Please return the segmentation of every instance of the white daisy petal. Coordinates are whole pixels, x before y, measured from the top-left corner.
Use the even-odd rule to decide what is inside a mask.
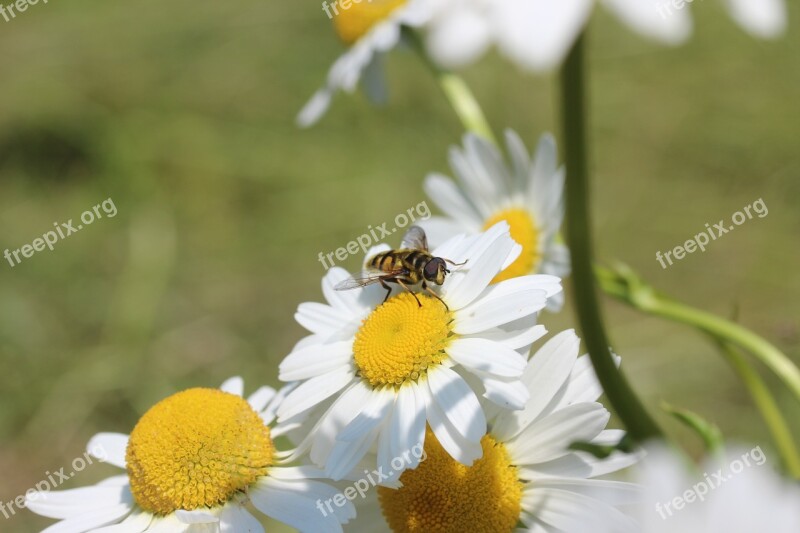
[[[466,439],[454,428],[445,415],[438,404],[430,395],[427,399],[426,412],[429,424],[437,439],[444,449],[456,460],[465,465],[470,465],[476,460],[482,456],[482,449],[480,443],[473,442]]]
[[[353,441],[359,438],[368,431],[370,431],[382,422],[393,407],[394,399],[393,391],[387,390],[374,391],[368,403],[361,411],[338,435],[338,440],[345,441]]]
[[[148,531],[149,527],[153,520],[153,515],[145,512],[135,511],[120,523],[99,528],[92,530],[92,533],[141,533]]]
[[[100,508],[71,517],[56,523],[43,530],[42,533],[81,533],[112,524],[116,523],[131,513],[132,508],[130,504],[119,504],[117,505]]]
[[[658,5],[648,2],[643,2],[636,0],[601,0],[604,4],[609,9],[632,29],[646,37],[653,38],[665,44],[672,45],[682,44],[690,36],[692,29],[692,22],[687,9],[673,9],[669,4],[666,8],[658,9]]]
[[[529,425],[513,440],[508,442],[509,449],[513,449],[512,453],[521,461],[528,463],[536,463],[555,459],[569,453],[569,445],[577,441],[589,441],[596,437],[605,427],[611,414],[599,403],[583,403],[569,406],[546,417],[538,420]]]
[[[778,37],[785,33],[788,21],[786,6],[784,0],[723,0],[733,19],[748,32],[757,37],[767,39]]]
[[[507,323],[500,327],[492,328],[484,330],[479,333],[464,335],[464,339],[479,338],[491,341],[512,349],[517,350],[523,353],[527,353],[530,346],[537,340],[544,336],[547,332],[546,328],[542,325],[528,324],[524,324],[521,328],[514,325],[523,323],[527,320],[520,320],[512,323]],[[535,322],[535,317],[530,317],[530,321]]]
[[[632,533],[637,531],[635,522],[615,508],[594,499],[572,491],[553,489],[542,489],[541,491],[533,490],[526,494],[525,501],[525,506],[528,512],[546,525],[559,531],[588,531],[594,521],[612,526],[614,531],[622,533]]]
[[[472,226],[475,230],[479,229],[480,222],[482,218],[454,182],[441,174],[434,173],[427,176],[424,182],[423,186],[426,193],[436,205],[450,217],[462,225]]]
[[[349,368],[342,368],[333,372],[315,377],[303,382],[290,393],[278,408],[277,413],[279,420],[283,421],[291,418],[315,406],[345,388],[355,378],[355,372]]]
[[[228,379],[220,386],[220,390],[227,393],[242,397],[244,393],[244,383],[243,378],[239,376],[235,376]]]
[[[279,364],[279,379],[283,381],[293,381],[312,378],[326,373],[340,370],[347,367],[350,363],[353,355],[352,348],[352,338],[344,341],[311,345],[291,353]]]
[[[37,514],[50,518],[63,519],[73,518],[105,509],[115,509],[121,506],[132,507],[132,497],[128,486],[94,486],[60,491],[46,492],[32,492],[26,496],[26,507],[30,509]]]
[[[523,409],[531,394],[522,382],[517,379],[512,379],[478,374],[485,389],[484,397],[495,404],[506,409],[515,410]]]
[[[517,191],[524,191],[527,183],[529,170],[531,163],[531,159],[522,140],[516,132],[510,129],[506,129],[504,133],[505,135],[507,149],[514,169],[514,189]]]
[[[507,224],[500,223],[481,235],[482,239],[475,245],[476,253],[472,254],[473,260],[468,261],[467,271],[455,271],[448,278],[442,287],[442,295],[452,310],[456,311],[466,306],[477,298],[490,282],[500,271],[502,266],[516,244],[507,233]],[[497,228],[501,231],[491,231]]]
[[[126,462],[125,457],[129,436],[127,435],[115,433],[101,433],[94,436],[87,445],[87,452],[92,456],[102,461],[124,469],[126,468]]]
[[[297,529],[302,533],[342,533],[342,527],[332,514],[325,516],[315,507],[315,501],[298,494],[288,493],[282,490],[268,486],[259,486],[250,491],[250,498],[253,504],[259,511],[272,518]]]
[[[455,429],[469,441],[478,442],[486,432],[486,419],[475,394],[458,374],[444,366],[428,372],[428,384],[432,400],[440,406],[443,413]]]
[[[522,380],[531,392],[530,397],[523,410],[505,413],[499,417],[494,426],[494,433],[504,440],[509,440],[517,435],[540,415],[545,407],[550,403],[572,372],[577,358],[580,342],[573,330],[567,330],[555,336],[536,352],[525,371]]]
[[[314,302],[307,302],[300,305],[295,315],[295,319],[301,326],[315,334],[327,335],[345,328],[353,321],[350,316],[342,314],[341,310],[327,305]]]
[[[491,42],[491,30],[488,20],[468,5],[462,5],[461,9],[453,10],[438,20],[427,33],[426,43],[427,49],[432,58],[438,63],[449,68],[457,68],[473,62],[484,54]]]
[[[175,513],[176,518],[185,524],[198,524],[219,523],[219,517],[212,513],[205,510],[195,510],[191,511],[183,510],[177,510]]]
[[[452,341],[447,348],[447,354],[460,364],[471,370],[478,370],[485,374],[504,377],[518,377],[522,375],[527,363],[526,358],[513,349],[486,339],[476,338],[462,338]]]
[[[506,0],[496,11],[496,24],[504,30],[496,35],[499,50],[523,68],[536,71],[551,70],[562,62],[571,46],[588,19],[595,0],[562,0],[555,2],[548,0]]]
[[[249,513],[244,507],[237,505],[227,505],[222,510],[219,517],[219,527],[220,533],[264,533],[265,531],[263,527],[258,520]]]
[[[372,391],[360,381],[356,381],[341,394],[321,419],[319,425],[312,432],[311,437],[313,441],[310,456],[314,463],[321,466],[325,465],[334,446],[339,432],[356,417],[371,396]]]
[[[420,397],[416,390],[418,386],[413,382],[400,388],[393,414],[392,413],[390,448],[391,457],[401,457],[404,453],[424,444],[425,436],[426,414],[424,398]],[[412,454],[411,460],[407,466],[409,468],[415,468],[419,462]]]
[[[248,403],[256,412],[261,412],[274,397],[277,393],[272,387],[262,386],[247,398]]]

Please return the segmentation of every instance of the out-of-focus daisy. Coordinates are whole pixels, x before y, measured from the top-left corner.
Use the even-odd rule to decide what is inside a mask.
[[[472,133],[464,135],[463,149],[452,147],[450,151],[450,164],[458,182],[435,172],[425,179],[424,189],[430,198],[448,216],[431,218],[421,223],[433,244],[437,244],[458,233],[474,234],[503,220],[509,224],[512,238],[522,246],[522,252],[512,265],[499,274],[495,281],[536,273],[555,275],[564,278],[570,271],[569,250],[558,238],[563,216],[564,167],[559,167],[555,140],[550,134],[543,135],[532,158],[516,133],[509,130],[505,132],[507,148],[512,164],[509,168],[494,144]],[[559,295],[548,302],[548,309],[559,309],[564,295]]]
[[[612,11],[624,22],[640,34],[667,44],[680,44],[690,35],[692,25],[687,9],[673,10],[669,16],[659,14],[657,1],[636,0],[443,0],[430,22],[426,24],[426,42],[431,57],[442,66],[456,68],[474,62],[492,45],[496,45],[499,51],[522,68],[535,71],[551,70],[561,63],[577,37],[587,23],[595,4],[600,3]]]
[[[640,526],[640,533],[750,533],[756,531],[775,533],[795,533],[800,531],[800,485],[783,479],[774,472],[766,454],[758,447],[748,450],[738,446],[720,457],[707,461],[692,473],[688,462],[660,443],[652,443],[647,447],[647,456],[638,468],[637,480],[644,487],[641,502],[632,512]],[[615,533],[613,525],[595,521],[591,529],[600,533]]]
[[[561,64],[576,38],[587,24],[595,4],[602,4],[633,30],[642,35],[667,45],[682,44],[693,30],[689,7],[692,0],[687,0],[678,6],[670,0],[440,0],[432,18],[425,26],[427,47],[430,55],[439,64],[449,68],[458,68],[476,61],[494,44],[503,54],[523,69],[534,71],[550,70]],[[787,18],[784,0],[721,0],[737,23],[754,36],[762,38],[775,38],[785,31]]]
[[[618,531],[636,531],[633,521],[616,507],[638,502],[639,492],[634,484],[599,478],[633,464],[640,456],[616,452],[605,459],[569,449],[570,444],[577,441],[608,445],[617,443],[622,436],[621,431],[605,429],[610,415],[597,401],[602,392],[587,356],[578,357],[580,341],[571,329],[554,336],[533,356],[522,379],[531,396],[522,411],[502,411],[491,423],[481,442],[483,456],[471,466],[462,465],[452,459],[430,431],[425,446],[427,457],[415,470],[406,470],[400,478],[401,489],[379,487],[377,491],[384,518],[381,525],[396,533],[458,533],[465,531],[480,533],[528,532],[581,533],[595,530],[581,527],[585,520],[614,524]],[[363,520],[376,514],[357,502],[359,516],[352,524],[353,531],[362,531]],[[377,527],[363,531],[381,531]]]
[[[352,94],[363,75],[363,86],[368,96],[378,102],[385,100],[385,90],[381,64],[382,55],[397,46],[401,39],[402,27],[418,27],[428,20],[428,0],[372,0],[350,1],[346,10],[339,0],[327,5],[337,34],[349,49],[336,60],[329,71],[325,85],[316,92],[297,117],[298,126],[307,127],[318,121],[327,110],[335,93],[341,90]]]
[[[449,455],[467,465],[483,455],[480,441],[485,433],[486,419],[473,386],[468,385],[467,376],[478,384],[486,398],[503,408],[521,409],[529,397],[520,379],[527,363],[527,348],[545,332],[543,327],[535,325],[536,313],[544,307],[548,298],[561,291],[560,279],[548,275],[524,276],[489,286],[492,279],[519,254],[520,248],[511,238],[506,223],[499,223],[480,235],[455,237],[432,251],[433,255],[466,264],[449,274],[438,292],[441,300],[421,292],[415,295],[402,291],[382,303],[387,292],[380,286],[371,286],[349,291],[335,291],[334,287],[349,276],[344,270],[332,268],[321,283],[328,304],[301,303],[295,318],[313,334],[280,363],[280,380],[302,382],[278,409],[279,419],[285,420],[329,401],[333,402],[298,448],[298,454],[309,449],[312,462],[326,467],[326,473],[334,479],[343,478],[376,443],[378,465],[388,466],[391,459],[425,441],[426,422]],[[376,247],[368,257],[389,247]]]
[[[314,479],[325,477],[319,469],[306,467],[282,467],[276,465],[278,456],[273,439],[280,431],[270,429],[277,408],[290,388],[279,391],[263,386],[245,401],[242,397],[243,385],[241,378],[231,378],[219,389],[194,388],[173,395],[159,402],[143,415],[130,435],[104,433],[96,435],[88,445],[89,453],[103,450],[104,461],[127,470],[126,474],[109,478],[94,486],[50,493],[33,493],[27,497],[27,506],[35,513],[62,521],[46,529],[46,533],[139,533],[264,532],[263,528],[247,508],[248,504],[274,519],[309,533],[342,531],[341,524],[354,517],[356,511],[350,502],[325,516],[315,509],[315,501],[330,498],[338,492],[333,486]]]
[[[754,36],[765,39],[770,39],[780,36],[785,32],[788,19],[784,0],[721,0],[728,10],[732,18],[744,29]]]

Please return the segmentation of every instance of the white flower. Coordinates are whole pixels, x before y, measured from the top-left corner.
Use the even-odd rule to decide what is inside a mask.
[[[432,58],[441,65],[451,68],[458,68],[474,62],[493,45],[504,55],[523,69],[534,71],[550,70],[561,64],[577,37],[587,24],[596,3],[602,4],[637,33],[667,45],[676,45],[685,41],[693,29],[688,6],[693,0],[441,0],[432,18],[425,26],[427,47]],[[734,19],[751,34],[763,38],[773,38],[783,33],[786,25],[786,10],[783,0],[722,0]]]
[[[638,469],[637,480],[642,484],[644,492],[640,504],[633,511],[641,533],[751,533],[757,531],[773,533],[795,533],[800,531],[800,486],[782,478],[774,472],[766,454],[758,447],[748,450],[739,446],[730,449],[723,457],[707,461],[692,473],[686,459],[679,457],[664,444],[654,443],[647,447],[647,456]],[[595,523],[591,530],[601,533],[617,532],[611,524]]]
[[[536,315],[553,295],[561,291],[560,280],[552,276],[524,276],[489,286],[490,281],[515,258],[520,249],[509,236],[507,223],[500,223],[481,235],[455,237],[432,251],[433,255],[466,264],[453,269],[439,290],[441,301],[420,291],[416,296],[402,290],[382,304],[387,291],[376,285],[348,291],[334,291],[334,286],[349,277],[345,271],[333,267],[323,279],[323,291],[328,303],[301,303],[295,319],[312,333],[280,365],[280,380],[302,382],[277,410],[281,421],[322,405],[328,407],[298,449],[299,454],[309,449],[312,462],[326,467],[326,473],[334,479],[342,479],[376,443],[378,466],[387,466],[392,458],[424,441],[426,423],[430,425],[439,441],[456,460],[468,465],[481,456],[480,438],[485,434],[486,418],[473,388],[465,380],[474,379],[484,390],[484,396],[499,406],[520,409],[529,396],[520,379],[527,362],[527,348],[545,332],[543,327],[535,325]]]
[[[605,429],[610,414],[597,400],[602,393],[587,355],[578,357],[580,341],[572,330],[555,335],[533,356],[522,379],[531,396],[522,411],[502,411],[490,424],[482,442],[484,456],[470,467],[456,464],[432,435],[425,448],[426,458],[415,470],[406,470],[399,479],[403,486],[398,489],[383,487],[377,489],[380,508],[385,519],[371,529],[362,526],[367,518],[376,519],[377,512],[367,507],[371,499],[356,503],[359,517],[351,524],[353,532],[404,531],[416,533],[448,533],[462,531],[477,533],[563,533],[595,532],[592,522],[614,525],[616,531],[637,531],[634,521],[617,508],[637,503],[642,496],[634,484],[602,478],[636,462],[641,455],[616,452],[604,459],[568,448],[575,441],[615,445],[623,435],[622,431]]]
[[[516,132],[506,130],[507,149],[512,163],[510,169],[494,145],[477,135],[467,134],[464,138],[464,148],[452,147],[450,151],[450,164],[458,182],[436,173],[429,175],[425,181],[425,192],[448,217],[434,217],[420,223],[428,234],[431,243],[436,244],[458,233],[475,234],[503,219],[509,224],[512,238],[522,246],[522,252],[516,261],[499,276],[497,280],[537,273],[554,275],[563,278],[570,273],[569,249],[558,239],[564,212],[563,195],[565,173],[563,167],[559,167],[555,139],[549,134],[543,135],[532,159]],[[548,309],[557,310],[563,302],[563,294],[548,301]]]
[[[93,486],[50,493],[34,492],[27,496],[26,506],[37,514],[62,520],[45,531],[55,533],[197,533],[215,531],[222,533],[264,532],[263,526],[246,508],[249,503],[267,516],[308,533],[342,532],[341,524],[356,516],[351,502],[328,515],[318,513],[315,501],[331,498],[337,491],[333,486],[314,479],[325,477],[319,469],[307,466],[289,467],[274,466],[278,456],[272,440],[281,431],[270,429],[278,406],[290,388],[279,391],[263,386],[245,401],[242,397],[243,385],[241,378],[232,378],[222,385],[221,390],[196,388],[180,392],[161,401],[143,415],[130,435],[102,433],[92,438],[87,447],[89,454],[125,470],[127,474],[109,478]]]
[[[721,0],[734,20],[747,31],[758,38],[769,39],[777,37],[785,32],[787,24],[786,6],[784,0]]]
[[[370,0],[352,1],[347,9],[343,8],[340,1],[336,0],[331,7],[336,4],[339,14],[332,17],[339,36],[349,47],[347,51],[335,61],[328,73],[326,84],[314,94],[298,115],[297,122],[300,127],[309,127],[319,120],[327,110],[335,93],[341,90],[352,94],[364,74],[364,88],[370,98],[379,102],[385,100],[385,91],[381,63],[382,55],[397,46],[401,39],[401,27],[418,27],[427,21],[429,12],[426,0]]]

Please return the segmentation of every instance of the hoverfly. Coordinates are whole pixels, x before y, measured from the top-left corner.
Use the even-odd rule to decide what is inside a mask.
[[[447,263],[456,266],[463,266],[467,261],[456,263],[448,259],[436,257],[429,253],[427,239],[424,230],[418,226],[411,226],[405,235],[401,243],[400,249],[379,253],[367,261],[366,268],[373,271],[362,277],[351,277],[338,283],[333,289],[341,291],[352,289],[378,283],[387,290],[384,302],[389,298],[392,289],[387,283],[397,283],[412,294],[420,307],[422,306],[418,296],[408,287],[421,282],[422,289],[426,291],[448,307],[446,303],[429,287],[428,283],[442,285],[450,271],[447,267]]]

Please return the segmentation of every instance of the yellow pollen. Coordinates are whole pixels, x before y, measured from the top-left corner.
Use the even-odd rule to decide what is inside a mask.
[[[267,473],[275,452],[269,429],[245,400],[237,396],[214,389],[194,388],[175,394],[161,401],[144,414],[131,433],[126,453],[127,469],[132,493],[137,504],[144,510],[157,515],[166,515],[178,510],[193,510],[223,505]]]
[[[493,279],[493,283],[533,273],[540,263],[541,255],[539,248],[539,232],[534,220],[527,210],[520,208],[511,208],[494,213],[485,223],[484,230],[488,229],[500,221],[505,221],[509,224],[511,238],[523,247],[522,251],[519,257],[506,269],[500,273]]]
[[[445,451],[428,428],[426,433],[425,450],[427,457],[416,469],[405,471],[401,476],[402,488],[396,490],[384,487],[378,487],[378,495],[383,514],[393,533],[507,533],[513,531],[520,518],[523,486],[504,446],[488,434],[481,439],[483,457],[468,467],[457,462]]]
[[[448,357],[444,351],[450,335],[451,316],[442,302],[433,297],[422,294],[417,295],[422,306],[418,305],[412,294],[405,292],[391,298],[372,312],[364,321],[355,337],[353,348],[355,362],[363,379],[375,388],[388,385],[399,386],[408,381],[416,380],[425,375],[428,369],[443,362]]]
[[[335,29],[341,40],[347,45],[351,45],[367,34],[370,29],[378,23],[384,20],[397,8],[405,4],[406,0],[352,0],[349,7],[345,9],[341,2],[337,0],[330,9],[335,9],[333,19]]]

